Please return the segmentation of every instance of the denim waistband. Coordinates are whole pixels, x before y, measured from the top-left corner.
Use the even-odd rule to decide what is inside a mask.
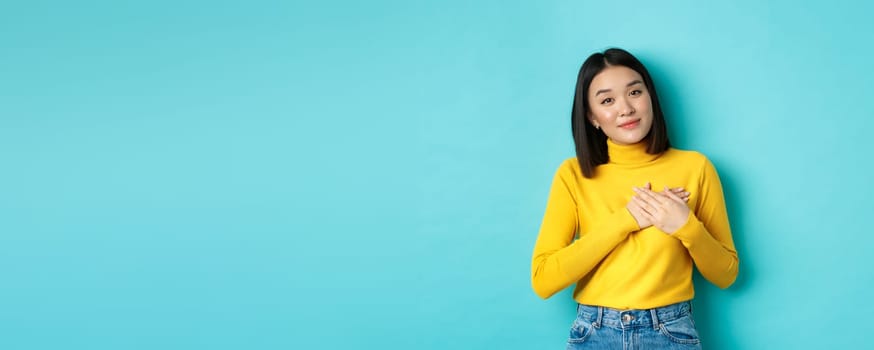
[[[635,309],[629,310],[623,310],[605,307],[578,304],[577,317],[587,321],[593,324],[597,327],[601,325],[618,328],[626,328],[638,326],[646,326],[657,328],[659,324],[677,319],[691,314],[691,305],[690,301],[686,301],[657,308],[640,310]]]

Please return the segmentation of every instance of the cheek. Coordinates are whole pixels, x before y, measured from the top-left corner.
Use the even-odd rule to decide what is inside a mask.
[[[648,99],[642,99],[638,101],[637,106],[636,106],[638,111],[644,112],[651,113],[652,109],[652,107],[651,100],[647,98]]]
[[[592,111],[592,115],[596,121],[602,122],[610,120],[614,115],[613,111],[607,108],[593,108]]]

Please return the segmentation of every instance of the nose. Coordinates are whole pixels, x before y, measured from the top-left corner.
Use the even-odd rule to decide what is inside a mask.
[[[621,116],[629,116],[634,114],[635,113],[635,109],[627,99],[625,99],[623,104],[622,107]]]

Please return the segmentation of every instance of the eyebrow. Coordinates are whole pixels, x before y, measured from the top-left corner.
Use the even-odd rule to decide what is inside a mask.
[[[633,85],[642,83],[642,81],[640,80],[634,80],[626,85],[626,87],[629,87]],[[610,92],[612,90],[610,89],[600,89],[602,90],[598,90],[595,95],[596,96],[602,93]]]

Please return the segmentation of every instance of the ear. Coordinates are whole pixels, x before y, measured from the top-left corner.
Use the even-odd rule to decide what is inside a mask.
[[[591,114],[592,113],[588,113],[587,116],[590,122],[596,129],[600,129],[600,125],[599,124]]]

